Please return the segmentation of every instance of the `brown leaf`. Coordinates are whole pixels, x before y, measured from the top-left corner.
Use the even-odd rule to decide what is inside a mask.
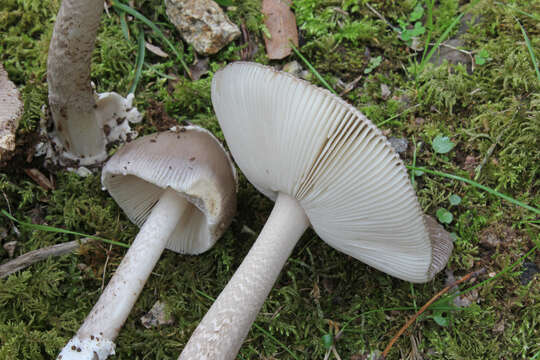
[[[154,54],[161,57],[166,58],[168,57],[168,54],[163,51],[160,47],[154,45],[147,42],[145,42],[145,45],[146,49],[147,49]]]
[[[25,173],[30,177],[40,186],[46,190],[54,190],[54,186],[52,182],[42,173],[37,169],[33,168],[31,169],[24,169]]]
[[[209,69],[209,61],[208,57],[204,57],[195,60],[195,63],[190,66],[190,70],[192,74],[192,78],[194,81],[198,80],[204,75],[208,73]]]
[[[295,46],[298,46],[298,34],[295,16],[290,9],[290,0],[263,0],[262,5],[262,12],[265,17],[265,25],[271,37],[269,38],[265,36],[266,51],[269,59],[282,59],[291,54],[292,50],[288,41],[292,41]]]

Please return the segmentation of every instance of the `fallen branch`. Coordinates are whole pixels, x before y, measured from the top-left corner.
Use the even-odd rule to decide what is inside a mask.
[[[82,239],[55,245],[31,251],[12,260],[0,265],[0,278],[3,278],[15,272],[23,269],[33,264],[46,259],[50,257],[59,256],[75,251],[82,245],[92,240],[89,238],[82,238]]]
[[[384,350],[382,354],[383,359],[387,356],[390,350],[393,345],[401,335],[405,332],[407,328],[415,322],[417,318],[435,302],[439,297],[443,295],[447,292],[454,287],[467,280],[473,277],[477,277],[477,276],[485,271],[485,269],[481,269],[477,271],[472,272],[464,276],[460,279],[447,286],[436,294],[424,305],[420,308],[418,312],[409,319],[405,324],[390,341],[386,348]]]

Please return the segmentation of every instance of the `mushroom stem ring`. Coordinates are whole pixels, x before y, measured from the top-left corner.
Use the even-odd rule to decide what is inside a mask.
[[[240,266],[198,326],[178,359],[223,360],[235,359],[243,341],[291,252],[298,241],[309,225],[309,221],[304,211],[297,200],[281,192],[277,198],[273,210],[257,240]]]

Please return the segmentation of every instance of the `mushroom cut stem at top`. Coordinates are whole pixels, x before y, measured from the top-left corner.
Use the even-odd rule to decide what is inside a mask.
[[[218,297],[200,323],[178,359],[187,360],[200,360],[235,359],[243,341],[290,254],[298,241],[309,225],[309,220],[297,200],[281,192],[277,198],[273,209],[262,231],[246,257],[227,285]]]
[[[60,354],[62,360],[71,359],[94,359],[94,351],[98,353],[98,359],[106,358],[114,347],[113,341],[127,318],[144,285],[166,246],[167,241],[187,208],[188,202],[174,190],[168,188],[163,193],[126,254],[111,280],[74,338],[71,339]],[[97,352],[96,347],[104,350],[104,355]],[[75,346],[75,351],[71,348]]]

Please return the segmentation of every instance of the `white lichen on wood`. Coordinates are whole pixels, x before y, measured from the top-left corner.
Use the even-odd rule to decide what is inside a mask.
[[[13,82],[8,79],[8,75],[0,63],[0,161],[4,159],[6,154],[15,150],[15,135],[23,110],[23,104],[20,98],[19,92]]]

